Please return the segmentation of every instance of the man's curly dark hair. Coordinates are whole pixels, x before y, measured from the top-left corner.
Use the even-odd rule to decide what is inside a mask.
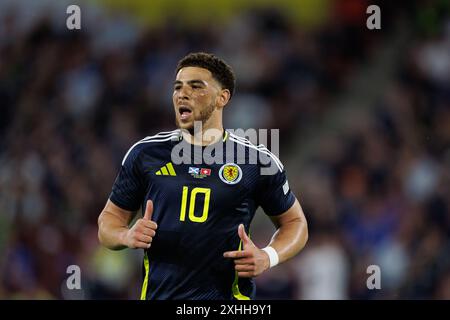
[[[186,56],[179,61],[176,70],[176,74],[181,68],[188,67],[198,67],[206,69],[210,71],[212,75],[221,85],[223,89],[228,89],[231,97],[234,93],[235,85],[235,76],[233,71],[231,67],[224,61],[213,54],[202,52],[198,52],[196,53],[191,53]]]

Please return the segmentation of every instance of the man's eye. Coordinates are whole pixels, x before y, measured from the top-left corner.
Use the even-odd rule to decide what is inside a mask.
[[[181,86],[176,86],[175,85],[174,90],[180,90],[181,88]]]
[[[192,88],[195,89],[199,89],[202,87],[197,85],[192,85]]]

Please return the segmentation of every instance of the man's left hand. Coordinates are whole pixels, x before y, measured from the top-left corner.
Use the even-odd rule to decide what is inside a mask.
[[[224,258],[233,258],[235,265],[235,269],[238,273],[238,277],[244,277],[248,278],[258,276],[270,267],[270,262],[268,254],[264,251],[258,248],[251,240],[246,233],[243,224],[240,224],[238,228],[238,233],[240,238],[242,242],[242,250],[238,251],[228,251],[224,253]]]

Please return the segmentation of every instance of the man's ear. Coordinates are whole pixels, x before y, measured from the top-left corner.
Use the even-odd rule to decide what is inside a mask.
[[[231,94],[229,90],[227,89],[222,89],[219,93],[219,94],[217,98],[217,105],[222,108],[228,103],[231,97]]]

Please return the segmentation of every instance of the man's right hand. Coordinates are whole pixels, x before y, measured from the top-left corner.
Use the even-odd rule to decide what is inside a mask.
[[[150,199],[147,202],[145,213],[143,218],[138,219],[134,225],[125,233],[124,243],[127,247],[136,249],[137,248],[141,248],[146,249],[150,248],[152,241],[153,237],[155,236],[155,232],[157,228],[157,224],[151,220],[153,212],[153,203]]]

